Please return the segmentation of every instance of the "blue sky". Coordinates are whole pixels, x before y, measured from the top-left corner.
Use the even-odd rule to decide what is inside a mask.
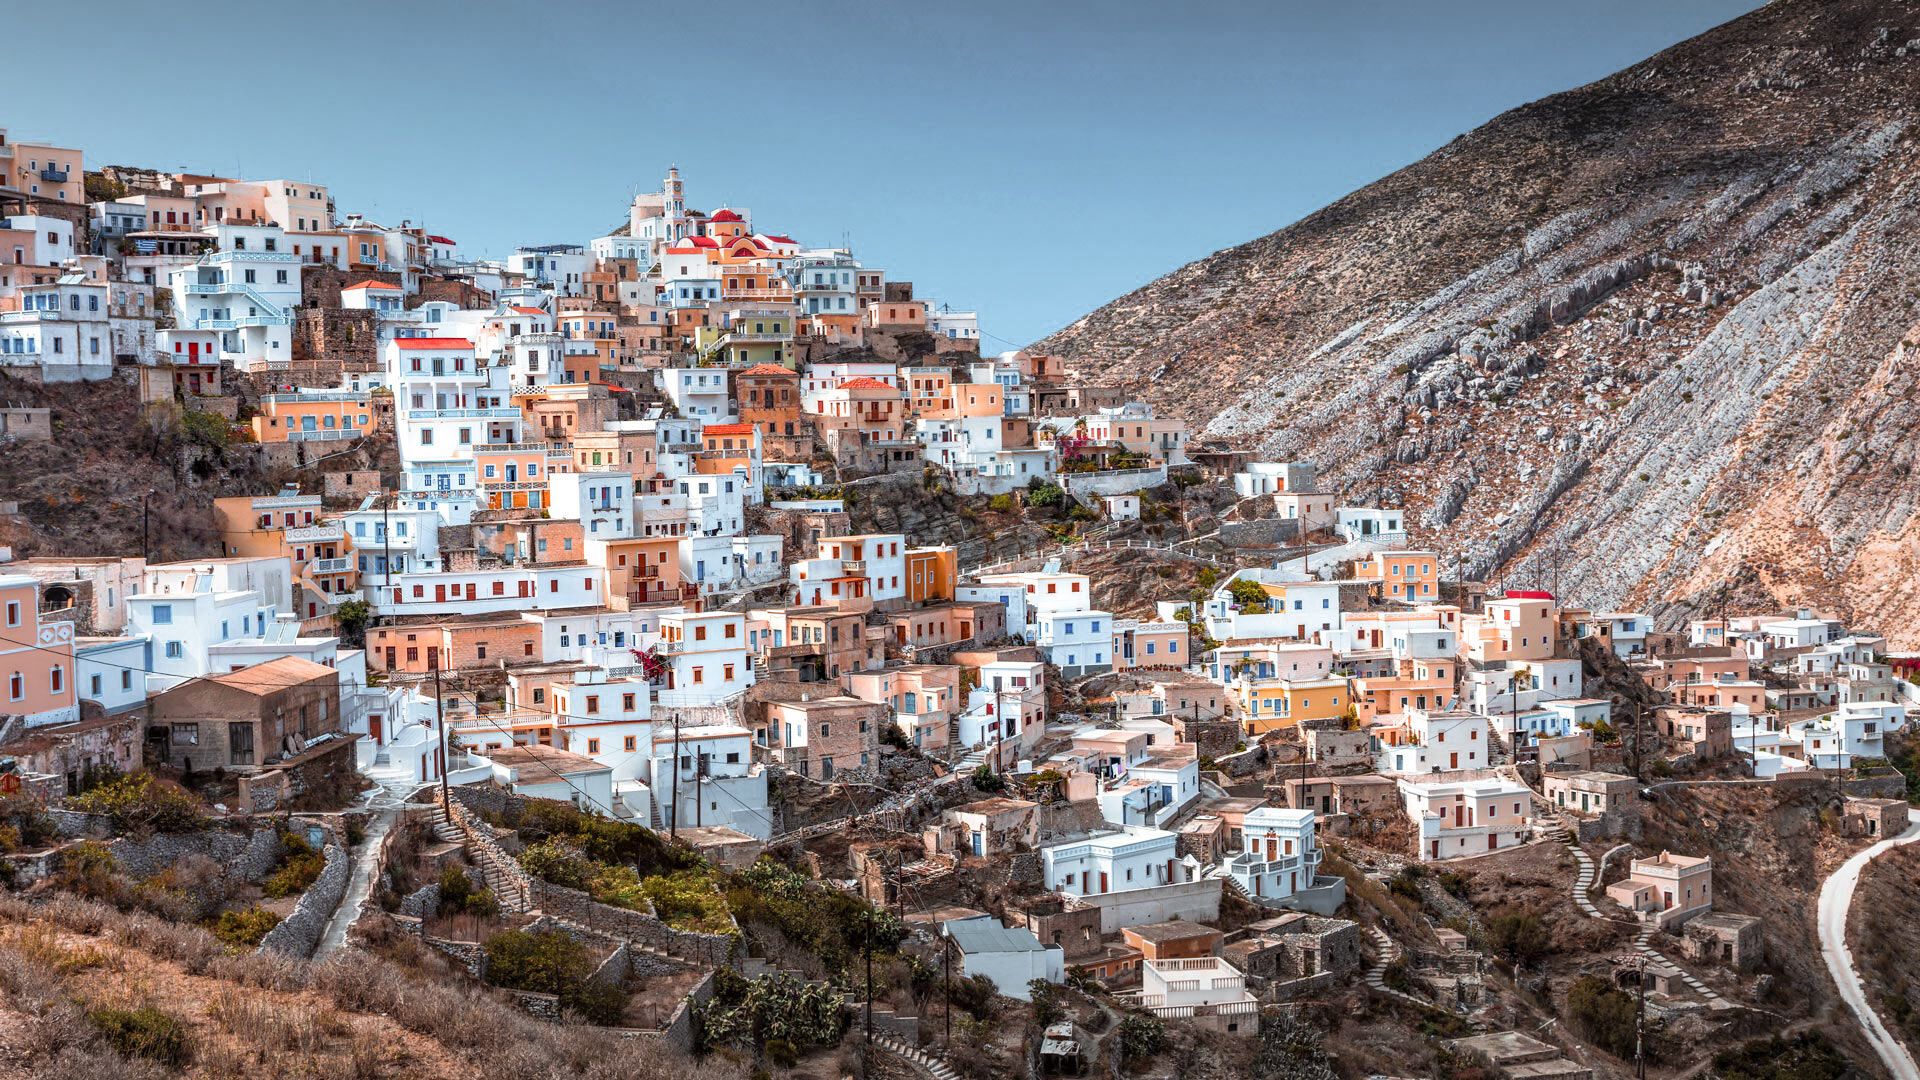
[[[825,247],[849,239],[864,262],[916,283],[919,294],[980,311],[989,351],[1019,346],[1190,260],[1269,232],[1423,155],[1506,109],[1595,79],[1758,6],[1753,0],[1617,0],[1592,6],[1519,0],[1172,3],[1035,2],[702,4],[474,2],[196,3],[170,11],[117,0],[9,27],[16,94],[1,119],[15,138],[81,146],[88,162],[314,179],[330,185],[341,208],[391,223],[407,217],[458,239],[465,254],[504,257],[518,243],[584,242],[618,224],[635,189],[654,190],[668,163],[679,163],[694,207],[751,206],[757,227]]]

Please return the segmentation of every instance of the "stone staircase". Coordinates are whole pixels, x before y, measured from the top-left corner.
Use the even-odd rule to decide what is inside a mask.
[[[875,1032],[872,1044],[906,1061],[938,1080],[959,1080],[959,1074],[940,1057],[928,1051],[907,1044],[891,1036]],[[860,1037],[857,1031],[853,1037]]]
[[[1384,995],[1419,1006],[1431,1008],[1430,1004],[1385,985],[1385,971],[1402,957],[1402,950],[1386,932],[1376,925],[1366,927],[1379,950],[1379,961],[1366,972],[1365,981],[1369,988]]]

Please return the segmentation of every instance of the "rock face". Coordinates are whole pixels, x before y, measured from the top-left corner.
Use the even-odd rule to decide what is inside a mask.
[[[1648,609],[1670,620],[1721,604],[1810,604],[1877,627],[1904,646],[1920,645],[1920,448],[1920,140],[1920,2],[1782,0],[1599,82],[1506,113],[1426,158],[1276,233],[1198,261],[1111,303],[1034,346],[1063,355],[1073,376],[1127,387],[1217,438],[1276,458],[1309,457],[1351,499],[1406,505],[1418,539],[1474,573],[1556,589],[1586,605]]]

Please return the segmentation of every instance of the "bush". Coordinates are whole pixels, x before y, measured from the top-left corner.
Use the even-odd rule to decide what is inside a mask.
[[[109,816],[117,830],[125,832],[148,832],[177,833],[204,830],[210,823],[199,799],[178,785],[158,778],[149,772],[142,771],[112,777],[83,793],[68,799],[69,807],[79,811]]]
[[[987,793],[995,793],[1004,790],[1007,782],[989,765],[984,763],[975,769],[971,776],[972,786],[977,790]]]
[[[458,866],[443,867],[439,880],[439,893],[436,913],[441,916],[462,914],[485,918],[499,914],[499,906],[492,890],[485,888],[475,888],[471,878],[464,869]]]
[[[1553,952],[1547,931],[1538,914],[1530,911],[1509,911],[1496,914],[1487,921],[1485,935],[1487,947],[1497,956],[1517,966],[1534,966]]]
[[[185,1065],[189,1057],[189,1046],[186,1028],[178,1019],[158,1009],[149,1006],[131,1010],[108,1008],[91,1009],[87,1014],[88,1020],[117,1051],[126,1056],[145,1058],[167,1067],[176,1069]]]
[[[1014,499],[1011,494],[1003,494],[989,497],[988,506],[990,510],[998,512],[1010,512],[1015,509]]]
[[[594,877],[594,866],[576,847],[558,840],[545,840],[527,847],[520,852],[518,859],[522,867],[530,874],[553,884],[576,889],[585,890]]]
[[[1066,1011],[1060,1000],[1059,988],[1045,979],[1032,979],[1028,984],[1032,1016],[1036,1026],[1043,1028],[1066,1016]]]
[[[283,850],[281,866],[261,884],[263,893],[267,898],[281,898],[302,893],[317,879],[325,864],[324,855],[313,848],[304,837],[284,830],[281,835]]]
[[[595,965],[584,946],[564,933],[552,930],[530,932],[514,930],[494,935],[485,944],[487,962],[486,977],[489,982],[507,988],[557,995],[560,1005],[594,1024],[609,1025],[618,1021],[627,1004],[627,996],[617,988],[587,984]]]
[[[1636,1011],[1634,998],[1599,977],[1588,975],[1577,980],[1569,990],[1567,998],[1567,1012],[1570,1022],[1588,1041],[1617,1057],[1632,1058],[1636,1041]]]
[[[278,915],[255,906],[243,910],[223,912],[212,924],[210,928],[215,937],[224,943],[239,949],[250,949],[258,946],[267,934],[283,920]]]
[[[1056,507],[1062,504],[1065,498],[1065,493],[1058,485],[1036,478],[1029,483],[1026,500],[1027,506],[1035,508],[1043,508]]]
[[[835,1045],[843,1035],[845,997],[831,987],[817,982],[804,982],[789,974],[779,972],[749,981],[737,980],[725,985],[699,1017],[702,1039],[708,1046],[730,1044],[762,1047],[771,1061],[796,1060],[801,1050]]]
[[[1164,1024],[1155,1016],[1134,1014],[1126,1016],[1121,1022],[1117,1030],[1121,1049],[1125,1060],[1130,1062],[1151,1057],[1164,1047],[1166,1040]]]
[[[710,934],[732,934],[735,929],[724,897],[716,890],[712,877],[703,871],[683,871],[644,879],[641,890],[659,918],[675,929]]]
[[[743,927],[758,923],[770,925],[791,942],[818,958],[828,973],[845,972],[870,935],[876,952],[894,952],[905,932],[898,918],[882,909],[876,909],[855,895],[820,886],[772,859],[763,858],[752,867],[726,879],[726,900],[730,910]]]
[[[1858,1071],[1820,1032],[1806,1032],[1787,1040],[1777,1036],[1747,1043],[1738,1048],[1721,1051],[1713,1059],[1714,1074],[1722,1080],[1832,1080],[1859,1075]]]
[[[986,1020],[991,1013],[992,1002],[997,992],[996,984],[988,977],[981,974],[953,981],[947,999],[948,1009],[959,1008],[978,1020]]]
[[[118,874],[118,863],[106,846],[96,841],[84,841],[68,847],[60,852],[57,866],[50,879],[54,887],[87,898],[119,906],[127,901],[127,887]]]

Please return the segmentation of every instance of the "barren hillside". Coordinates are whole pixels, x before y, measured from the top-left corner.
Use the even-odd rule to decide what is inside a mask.
[[[1349,498],[1405,504],[1421,538],[1475,571],[1557,587],[1586,604],[1642,606],[1671,616],[1721,598],[1814,603],[1876,625],[1909,646],[1920,615],[1916,376],[1920,376],[1920,141],[1920,5],[1906,0],[1782,0],[1608,78],[1506,113],[1420,161],[1278,232],[1193,263],[1085,317],[1035,347],[1066,355],[1070,372],[1092,381],[1124,384],[1217,437],[1277,457],[1310,457]]]

